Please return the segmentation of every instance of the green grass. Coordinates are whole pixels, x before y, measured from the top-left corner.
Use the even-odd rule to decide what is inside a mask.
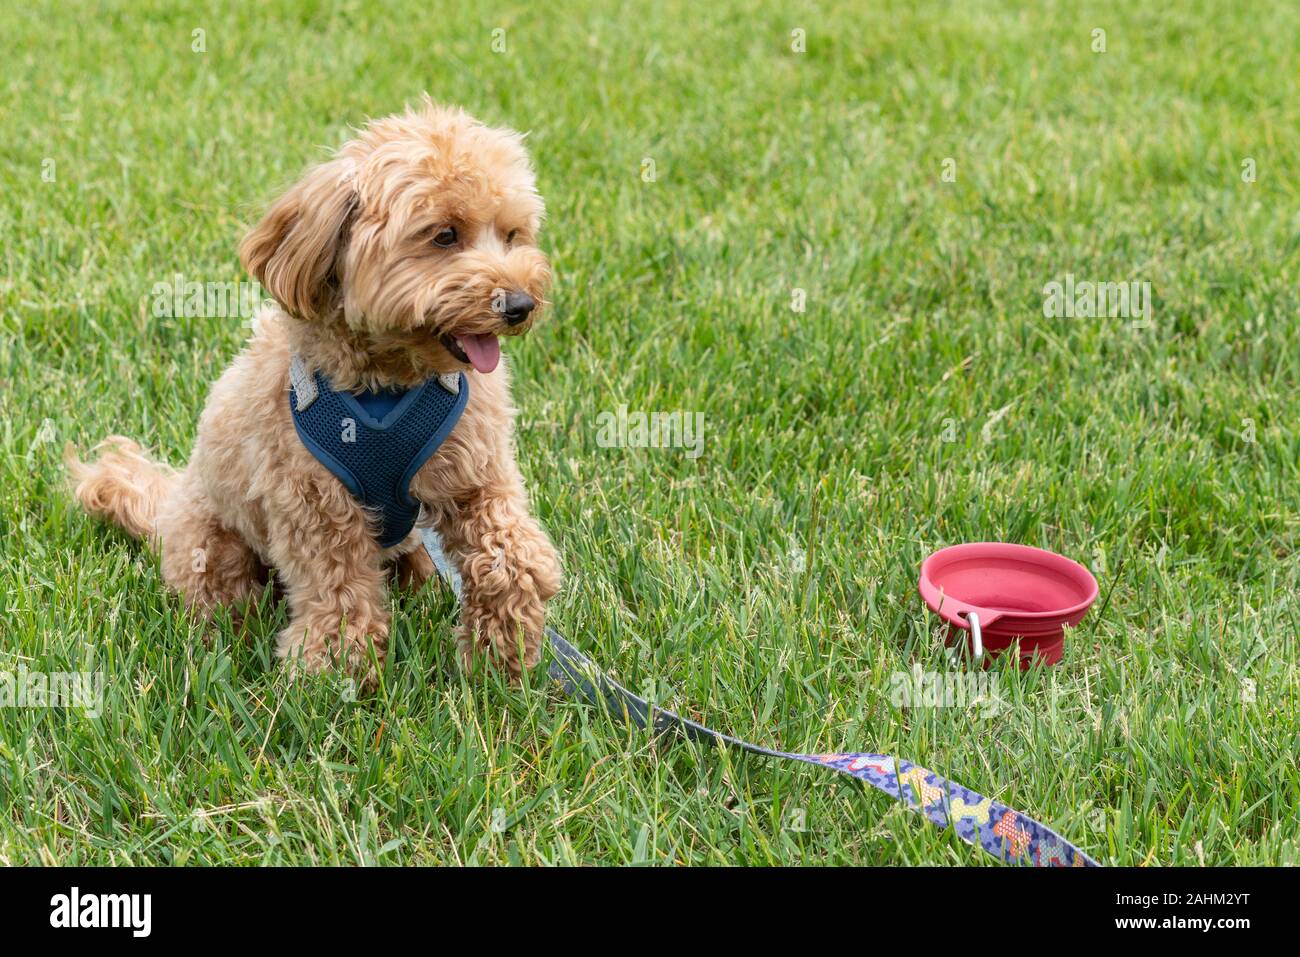
[[[629,686],[743,738],[795,750],[878,750],[908,757],[1040,818],[1107,863],[1276,864],[1300,862],[1299,671],[1300,317],[1300,16],[1292,3],[1043,3],[776,5],[657,3],[619,17],[593,3],[497,7],[421,0],[378,14],[363,2],[236,4],[9,4],[0,15],[0,236],[0,670],[103,671],[103,712],[0,708],[0,863],[888,863],[986,863],[985,857],[853,782],[627,730],[535,681],[523,691],[458,673],[449,639],[456,610],[439,592],[397,598],[393,650],[380,694],[351,701],[336,677],[289,685],[269,653],[286,611],[267,596],[243,630],[193,621],[164,589],[153,556],[74,509],[62,484],[59,449],[122,431],[183,462],[208,385],[241,346],[237,319],[152,319],[149,290],[178,272],[204,282],[240,279],[235,245],[265,202],[354,125],[428,91],[490,120],[527,129],[551,215],[543,239],[558,272],[550,323],[509,348],[522,413],[519,453],[538,513],[560,548],[568,576],[552,622]],[[983,538],[1019,541],[1065,552],[1091,567],[1112,599],[1072,637],[1060,668],[997,672],[1005,710],[901,708],[890,702],[890,676],[915,664],[945,670],[938,628],[914,592],[919,561],[937,546]],[[1153,283],[1154,324],[1043,317],[1042,287],[1065,277]],[[704,413],[705,451],[600,448],[596,417],[620,406]],[[807,53],[791,52],[791,29],[807,30]],[[193,29],[206,29],[207,53],[190,52]],[[490,50],[495,27],[506,27],[507,53]]]

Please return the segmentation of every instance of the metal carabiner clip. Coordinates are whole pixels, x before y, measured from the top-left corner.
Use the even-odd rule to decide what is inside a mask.
[[[982,659],[984,652],[981,627],[978,614],[972,611],[965,614],[966,620],[969,622],[972,640],[973,661],[978,662]]]

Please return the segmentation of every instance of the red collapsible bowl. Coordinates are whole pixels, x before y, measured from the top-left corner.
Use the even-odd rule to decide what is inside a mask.
[[[977,613],[987,660],[1017,645],[1022,669],[1034,663],[1055,664],[1062,658],[1065,626],[1077,626],[1099,594],[1097,582],[1090,572],[1078,563],[1046,550],[1016,544],[987,542],[950,546],[931,555],[922,565],[918,590],[929,608],[949,623],[949,644],[970,643],[968,614]]]

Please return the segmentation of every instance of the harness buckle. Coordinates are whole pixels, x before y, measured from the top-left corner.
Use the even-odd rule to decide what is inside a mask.
[[[296,398],[296,409],[300,412],[305,410],[320,396],[315,376],[310,373],[301,357],[295,353],[291,359],[289,370],[290,379]]]

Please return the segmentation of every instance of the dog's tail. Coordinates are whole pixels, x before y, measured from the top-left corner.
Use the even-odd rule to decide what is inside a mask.
[[[99,456],[91,463],[81,462],[70,443],[64,448],[64,460],[75,483],[75,496],[84,508],[93,515],[110,520],[137,537],[155,538],[158,511],[178,479],[178,473],[168,465],[151,459],[136,442],[121,436],[109,436],[91,451]]]

